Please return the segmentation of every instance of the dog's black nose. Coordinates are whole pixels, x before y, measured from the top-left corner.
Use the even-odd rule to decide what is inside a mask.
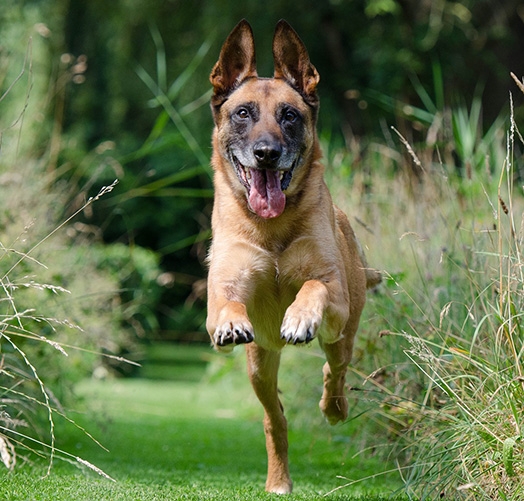
[[[263,164],[272,164],[277,162],[280,157],[282,153],[282,145],[276,142],[271,142],[264,140],[258,142],[254,145],[253,152],[256,159],[258,163]]]

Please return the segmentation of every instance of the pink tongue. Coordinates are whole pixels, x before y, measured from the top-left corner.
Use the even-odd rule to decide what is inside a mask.
[[[251,177],[251,186],[249,194],[249,202],[251,207],[255,213],[264,218],[273,218],[279,216],[283,211],[285,207],[285,196],[281,188],[279,173],[278,171],[266,169],[264,170],[254,169],[250,169]]]

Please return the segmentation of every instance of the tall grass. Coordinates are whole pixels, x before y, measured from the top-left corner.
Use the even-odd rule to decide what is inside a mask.
[[[101,189],[97,196],[88,200],[69,218],[32,243],[30,227],[26,226],[13,238],[12,231],[18,226],[20,214],[11,214],[12,219],[6,227],[6,212],[1,215],[2,227],[0,242],[0,322],[0,457],[5,467],[12,470],[18,459],[29,460],[28,452],[49,457],[48,474],[56,454],[63,458],[71,457],[83,465],[97,469],[87,462],[55,447],[55,421],[58,416],[74,424],[67,416],[56,390],[67,386],[67,382],[59,379],[68,376],[73,380],[71,369],[56,358],[69,356],[71,350],[96,354],[93,343],[79,342],[70,345],[68,330],[76,331],[85,338],[84,330],[73,321],[71,316],[61,317],[57,315],[56,303],[66,303],[62,296],[72,294],[69,290],[48,280],[50,271],[58,272],[56,261],[49,266],[42,259],[49,253],[40,251],[67,223],[101,197],[113,190],[115,183]],[[8,213],[11,197],[1,189],[5,209]],[[23,211],[29,209],[15,196],[16,209]],[[40,204],[32,203],[32,215],[39,215]],[[46,415],[47,433],[42,427],[43,423],[40,418],[42,411]],[[63,298],[50,301],[48,295]],[[62,276],[66,276],[71,272],[61,269]],[[34,224],[46,224],[36,219]],[[69,310],[74,315],[76,307]],[[11,191],[14,184],[9,182]]]
[[[385,271],[384,287],[369,298],[354,359],[351,396],[356,410],[360,409],[385,431],[391,445],[389,458],[396,461],[408,495],[414,499],[437,499],[442,496],[458,499],[521,499],[524,495],[524,443],[522,439],[524,386],[523,258],[524,228],[521,151],[524,144],[513,115],[513,101],[510,94],[509,120],[497,119],[485,134],[480,127],[481,108],[475,99],[469,109],[446,110],[429,123],[425,140],[411,145],[400,133],[392,135],[390,145],[370,145],[367,170],[348,171],[353,178],[350,192],[346,183],[334,182],[336,201],[366,227],[358,231],[368,249],[369,262]],[[332,154],[330,175],[336,177],[346,164],[344,158]],[[409,163],[420,167],[415,175]]]
[[[55,458],[70,460],[105,475],[88,461],[56,447],[56,426],[58,420],[74,424],[63,405],[73,383],[91,373],[100,362],[103,351],[110,351],[111,343],[118,343],[119,329],[118,283],[99,267],[99,258],[89,251],[93,239],[82,224],[73,227],[70,222],[99,199],[112,191],[116,183],[103,187],[97,195],[80,204],[73,203],[48,166],[52,156],[44,146],[37,147],[35,139],[23,141],[26,131],[45,137],[46,131],[40,108],[30,101],[41,94],[31,94],[35,84],[32,68],[31,42],[29,42],[24,62],[18,75],[0,96],[0,144],[2,154],[0,158],[0,331],[0,460],[9,471],[16,465],[33,461],[36,456],[48,458],[48,474]],[[52,149],[53,135],[45,142]]]
[[[459,274],[471,291],[459,302],[448,302],[441,310],[438,324],[432,325],[433,339],[418,332],[402,335],[411,343],[406,355],[426,377],[427,386],[420,411],[411,428],[415,440],[413,462],[406,476],[406,485],[409,492],[423,499],[434,498],[443,493],[460,497],[522,499],[524,491],[522,427],[524,420],[524,369],[522,358],[524,351],[524,328],[522,314],[524,303],[523,259],[524,221],[519,173],[516,167],[516,142],[524,145],[513,116],[513,105],[511,101],[510,127],[507,136],[507,153],[493,180],[497,188],[497,197],[488,201],[493,226],[486,233],[488,238],[480,238],[472,250],[476,260]],[[451,309],[459,310],[453,315]]]
[[[37,282],[34,276],[21,275],[26,260],[47,269],[45,264],[33,258],[32,254],[70,220],[96,200],[113,189],[114,185],[102,188],[97,196],[89,200],[73,215],[26,251],[20,251],[13,247],[6,247],[0,242],[0,260],[7,264],[7,269],[0,278],[0,301],[5,308],[0,318],[0,346],[2,354],[0,370],[3,379],[0,385],[0,403],[2,410],[0,417],[0,457],[6,468],[13,470],[20,449],[50,456],[48,473],[57,452],[64,457],[71,456],[79,462],[96,470],[94,466],[87,462],[55,447],[55,416],[60,416],[74,424],[66,415],[59,401],[51,389],[44,382],[47,378],[41,374],[49,368],[44,365],[44,371],[40,370],[36,361],[41,361],[41,357],[34,356],[35,345],[42,344],[52,347],[59,355],[68,357],[68,349],[84,349],[64,343],[55,333],[62,327],[83,331],[80,327],[66,318],[61,319],[47,316],[33,308],[20,308],[20,303],[25,304],[27,300],[18,301],[18,297],[21,290],[49,291],[54,294],[70,294],[69,290],[57,285]],[[38,430],[34,422],[40,407],[47,413],[49,443],[45,442],[33,434]]]

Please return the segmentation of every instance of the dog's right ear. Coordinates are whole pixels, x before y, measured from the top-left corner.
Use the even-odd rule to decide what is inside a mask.
[[[255,50],[253,33],[250,24],[243,18],[232,31],[226,40],[221,50],[219,58],[212,71],[210,78],[214,91],[212,102],[213,106],[219,106],[227,97],[245,78],[257,76],[255,54]]]

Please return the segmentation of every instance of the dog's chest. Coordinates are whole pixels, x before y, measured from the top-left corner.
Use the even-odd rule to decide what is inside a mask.
[[[304,282],[311,278],[314,273],[309,263],[309,256],[304,253],[297,253],[295,249],[290,252],[286,251],[277,254],[266,260],[266,265],[264,270],[251,277],[254,293],[247,305],[248,315],[253,325],[257,344],[269,349],[280,349],[284,343],[280,338],[280,330],[286,310],[291,305]]]
[[[286,310],[294,300],[299,288],[298,286],[283,279],[275,265],[272,275],[259,276],[257,281],[254,284],[254,293],[247,305],[248,315],[253,325],[255,337],[255,341],[261,346],[268,349],[280,349],[283,343],[280,337],[280,330],[284,316]]]

